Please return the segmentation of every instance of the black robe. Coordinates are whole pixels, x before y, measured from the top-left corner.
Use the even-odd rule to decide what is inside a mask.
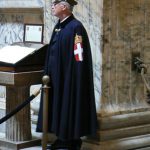
[[[48,131],[55,134],[58,138],[64,140],[79,139],[80,137],[89,135],[92,136],[96,135],[97,125],[97,120],[95,103],[94,92],[93,79],[92,64],[91,51],[88,37],[86,31],[81,22],[74,18],[73,14],[63,22],[58,21],[54,29],[48,50],[47,55],[45,67],[45,74],[49,75],[51,80],[50,84],[51,88],[49,91],[49,102]],[[76,34],[82,38],[83,56],[83,60],[81,61],[76,59],[74,52],[75,38]],[[41,101],[39,114],[37,126],[37,132],[42,132],[42,101]]]

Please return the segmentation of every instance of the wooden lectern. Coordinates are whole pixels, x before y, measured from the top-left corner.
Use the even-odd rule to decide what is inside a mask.
[[[0,59],[0,84],[6,86],[6,113],[8,113],[28,98],[30,93],[30,86],[36,84],[41,84],[42,82],[43,70],[45,59],[46,52],[47,48],[47,45],[26,43],[27,44],[21,43],[17,43],[16,45],[12,45],[12,48],[17,45],[17,46],[24,47],[25,51],[27,46],[27,48],[33,48],[32,52],[23,57],[23,58],[19,59],[14,63],[6,62],[2,62]],[[6,139],[0,139],[0,149],[4,148],[8,150],[11,149],[17,150],[22,148],[29,147],[40,144],[42,142],[39,140],[33,140],[32,137],[31,132],[30,111],[30,105],[28,105],[19,112],[8,120],[6,122]],[[18,54],[13,53],[10,48],[10,53],[12,53],[12,57],[16,57],[14,56]],[[1,54],[1,49],[0,52]]]

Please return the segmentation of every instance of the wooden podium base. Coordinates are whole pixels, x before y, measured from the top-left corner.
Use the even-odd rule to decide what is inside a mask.
[[[19,150],[25,148],[36,146],[42,145],[41,144],[41,139],[35,139],[28,141],[16,142],[10,141],[6,139],[0,139],[0,150]]]
[[[17,73],[9,72],[4,72],[0,71],[0,84],[6,86],[6,113],[8,113],[15,109],[15,108],[23,102],[29,97],[30,93],[30,86],[36,84],[41,84],[42,76],[43,76],[43,72],[42,70],[40,71],[21,72]],[[30,114],[30,104],[24,108],[16,114],[6,121],[6,139],[0,139],[0,150],[18,150],[24,148],[40,145],[41,145],[41,140],[39,139],[32,139],[31,129]]]

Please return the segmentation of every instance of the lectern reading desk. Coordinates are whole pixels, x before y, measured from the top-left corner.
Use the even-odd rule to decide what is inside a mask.
[[[25,100],[29,97],[30,93],[30,86],[36,84],[41,84],[42,80],[44,63],[45,62],[45,58],[47,47],[47,45],[30,43],[18,43],[13,45],[5,47],[1,49],[0,50],[0,84],[6,86],[6,113],[8,113]],[[18,150],[18,149],[36,145],[39,140],[33,140],[31,134],[30,110],[30,105],[28,105],[7,121],[6,122],[6,139],[2,140],[0,140],[0,149],[4,148],[8,150],[11,149]]]

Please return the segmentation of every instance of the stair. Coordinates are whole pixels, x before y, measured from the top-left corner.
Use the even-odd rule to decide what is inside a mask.
[[[144,148],[145,147],[136,149],[137,150],[150,150],[150,147],[146,147]]]
[[[126,114],[122,114],[113,116],[105,117],[101,117],[100,120],[100,130],[98,134],[99,135],[100,143],[99,142],[100,146],[99,147],[103,149],[101,150],[134,150],[143,148],[147,149],[146,148],[150,150],[150,111],[143,111],[141,112],[132,113]]]
[[[100,132],[100,137],[101,141],[106,141],[115,139],[119,139],[128,137],[132,137],[140,135],[143,135],[150,134],[150,124],[147,124],[145,125],[132,126],[116,129],[112,129],[101,131]]]
[[[143,148],[146,148],[150,146],[150,134],[146,134],[148,135],[143,135],[132,137],[119,139],[113,140],[102,142],[100,142],[101,147],[103,147],[103,150],[111,150],[109,149],[114,150],[135,150]]]

